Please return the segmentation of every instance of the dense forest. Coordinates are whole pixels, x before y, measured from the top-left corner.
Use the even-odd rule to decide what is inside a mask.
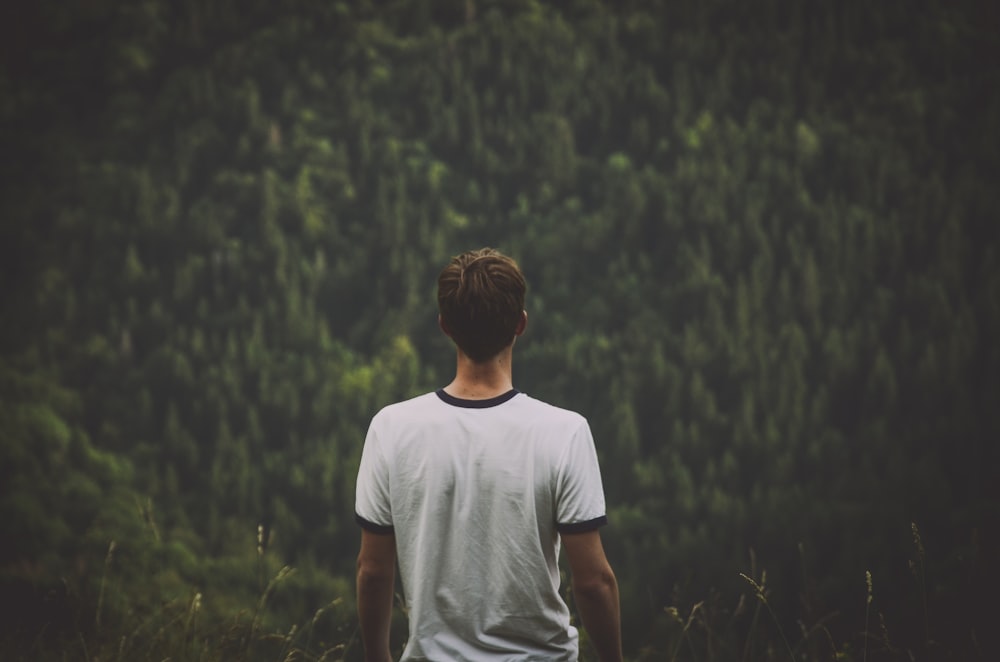
[[[515,385],[526,393],[584,413],[594,429],[612,521],[602,534],[621,586],[626,656],[635,660],[986,660],[1000,650],[993,619],[1000,590],[1000,452],[1000,13],[991,2],[960,1],[512,0],[139,0],[39,1],[3,8],[0,83],[0,658],[12,660],[359,659],[352,577],[360,534],[353,522],[354,481],[366,426],[378,407],[446,384],[454,367],[454,351],[436,326],[435,278],[451,255],[488,244],[516,257],[527,275],[529,326],[515,353]],[[392,641],[403,644],[406,617],[400,608]]]

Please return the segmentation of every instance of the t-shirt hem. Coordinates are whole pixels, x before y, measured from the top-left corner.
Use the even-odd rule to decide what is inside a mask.
[[[593,519],[580,522],[568,523],[557,523],[556,527],[559,533],[582,533],[595,530],[607,524],[608,520],[606,515],[601,516]]]
[[[394,534],[394,527],[391,525],[381,525],[370,521],[355,512],[355,520],[363,529],[372,533],[381,534]]]

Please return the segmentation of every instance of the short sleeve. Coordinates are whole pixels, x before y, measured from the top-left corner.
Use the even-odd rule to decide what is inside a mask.
[[[562,533],[578,533],[596,529],[607,523],[604,493],[595,445],[589,426],[583,419],[560,460],[557,472],[556,499],[556,520],[557,530]]]
[[[360,462],[356,486],[356,496],[355,511],[357,523],[367,530],[377,533],[393,533],[389,483],[389,471],[377,431],[377,419],[372,421],[367,434]]]

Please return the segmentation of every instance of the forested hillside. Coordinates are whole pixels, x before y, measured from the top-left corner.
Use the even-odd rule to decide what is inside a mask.
[[[989,659],[994,651],[1000,529],[1000,342],[1000,13],[987,1],[565,1],[96,0],[82,4],[42,0],[2,10],[0,86],[0,655],[5,659],[360,659],[354,616],[354,480],[367,423],[378,407],[447,383],[454,352],[436,326],[435,276],[451,255],[488,244],[516,257],[529,279],[529,326],[515,353],[515,385],[532,395],[584,413],[594,427],[612,521],[602,534],[621,586],[626,654],[636,660]],[[394,644],[406,633],[400,611]]]

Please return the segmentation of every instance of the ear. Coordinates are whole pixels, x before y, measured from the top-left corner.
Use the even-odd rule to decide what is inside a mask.
[[[524,332],[526,328],[527,324],[527,312],[522,310],[521,318],[515,330],[515,336],[521,336]]]
[[[449,330],[441,315],[439,313],[438,318],[438,323],[439,327],[444,334],[450,338],[453,337]]]

